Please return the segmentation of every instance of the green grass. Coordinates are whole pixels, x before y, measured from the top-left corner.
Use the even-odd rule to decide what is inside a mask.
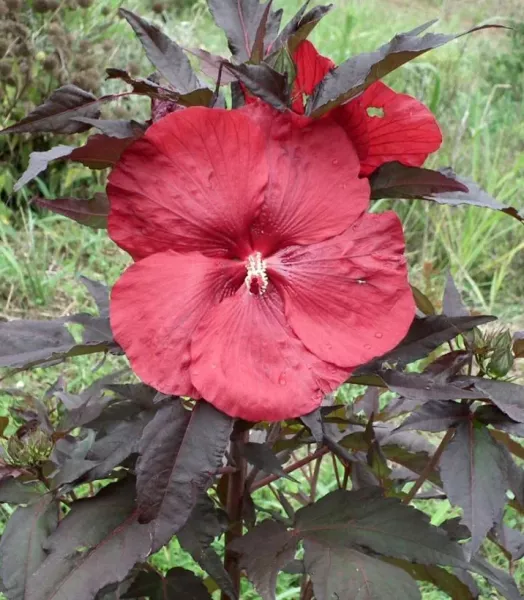
[[[426,102],[436,114],[446,136],[442,149],[427,162],[430,167],[452,165],[457,172],[473,178],[501,201],[523,207],[520,191],[524,184],[524,133],[522,96],[512,94],[516,83],[508,69],[494,70],[493,65],[510,51],[507,33],[501,30],[477,33],[424,56],[386,78],[397,90],[413,94]],[[522,323],[520,300],[523,296],[524,242],[521,225],[505,215],[474,208],[445,208],[420,202],[400,202],[393,204],[405,224],[412,281],[438,303],[446,270],[450,267],[469,305],[479,310],[502,315],[507,322]],[[105,232],[92,231],[53,215],[38,216],[28,208],[9,209],[0,204],[0,317],[22,317],[41,318],[79,311],[91,306],[88,296],[76,278],[81,274],[113,284],[130,260],[108,240]],[[414,3],[375,1],[339,1],[333,11],[314,32],[311,38],[321,51],[339,62],[352,53],[372,50],[398,33],[437,16],[444,19],[434,30],[457,31],[493,16],[502,24],[518,13],[519,1],[482,0],[474,3],[453,3],[446,0],[419,0]],[[107,59],[108,66],[125,67],[131,62],[141,64],[144,76],[150,71],[139,44],[123,22],[113,19],[108,30],[100,30],[102,5],[117,7],[118,1],[110,0],[75,15],[69,28],[80,36],[101,35],[120,41]],[[166,16],[166,22],[156,19],[183,46],[200,46],[214,52],[227,53],[223,35],[212,25],[203,2],[199,0],[180,14]],[[124,360],[114,358],[95,374],[96,358],[76,358],[64,367],[17,374],[2,384],[40,395],[63,372],[74,392]],[[17,196],[26,200],[36,193],[51,198],[66,194],[87,193],[103,185],[103,175],[76,167],[68,171],[51,171]],[[199,570],[174,541],[151,560],[163,571],[176,564]],[[447,503],[429,501],[417,503],[437,524],[458,513]],[[299,576],[280,575],[278,599],[298,598]],[[321,496],[336,487],[331,462],[325,459],[321,470],[318,492]],[[0,171],[0,190],[10,191],[19,174],[7,166]],[[279,505],[270,490],[260,490],[254,500],[269,510],[279,510]],[[124,4],[150,18],[149,2],[136,0]],[[444,594],[424,585],[424,600],[440,600]],[[491,560],[505,567],[503,558],[491,544],[486,549]],[[290,16],[299,4],[296,0],[277,1]],[[12,399],[0,394],[0,415],[5,414]],[[247,583],[243,600],[256,600],[258,596]],[[524,585],[524,568],[521,563],[515,574],[520,585]],[[113,92],[119,84],[112,82],[104,83],[103,92]],[[283,481],[275,486],[294,492],[294,484]],[[7,517],[12,508],[1,506],[0,519]],[[300,488],[307,489],[305,475],[300,475]],[[45,49],[45,43],[35,33],[35,43]],[[381,201],[374,208],[383,210],[388,204]],[[483,588],[484,597],[490,597],[490,590]]]

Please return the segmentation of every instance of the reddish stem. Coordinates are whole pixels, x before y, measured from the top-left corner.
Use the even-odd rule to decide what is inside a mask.
[[[298,461],[284,468],[284,470],[287,474],[292,472],[303,467],[303,466],[328,453],[329,449],[326,447],[322,447],[322,448]],[[280,476],[276,475],[271,475],[257,481],[250,489],[250,492],[253,492],[267,485],[280,478]]]
[[[240,444],[249,441],[249,431],[233,431],[230,452],[231,459],[236,468],[228,474],[227,501],[226,508],[230,522],[230,526],[225,535],[225,546],[224,567],[230,576],[234,588],[238,597],[240,594],[240,582],[241,578],[240,567],[238,561],[238,556],[229,549],[230,544],[236,539],[242,536],[243,532],[242,515],[242,511],[244,491],[246,475],[246,462],[240,451]],[[222,591],[221,600],[235,600]]]

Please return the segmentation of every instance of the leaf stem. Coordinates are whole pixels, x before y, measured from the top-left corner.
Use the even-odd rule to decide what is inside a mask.
[[[440,443],[437,449],[420,474],[415,483],[406,496],[403,501],[406,505],[412,501],[416,494],[422,486],[438,463],[442,454],[455,432],[455,428],[451,427],[447,431]]]
[[[309,455],[284,468],[284,470],[287,474],[301,468],[305,465],[322,456],[329,452],[329,448],[324,446],[312,454]],[[259,480],[251,487],[250,492],[253,492],[267,485],[280,478],[280,476],[276,475],[271,475],[266,477]]]

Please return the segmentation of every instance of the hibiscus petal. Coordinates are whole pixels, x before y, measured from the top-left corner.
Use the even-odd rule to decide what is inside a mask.
[[[219,301],[242,285],[245,269],[242,263],[216,258],[209,258],[197,253],[179,254],[169,251],[152,255],[135,263],[127,269],[114,286],[111,294],[110,313],[111,327],[116,340],[124,350],[135,373],[146,383],[166,394],[198,396],[191,383],[188,368],[190,360],[189,344],[192,333],[203,316]]]
[[[282,301],[275,289],[270,286],[262,296],[250,295],[245,288],[239,290],[235,296],[228,298],[211,310],[196,329],[191,346],[191,379],[203,397],[217,408],[233,417],[238,417],[255,422],[261,420],[275,421],[299,416],[310,412],[319,406],[324,395],[339,386],[349,376],[349,370],[335,367],[320,360],[309,352],[294,334],[285,321]]]
[[[345,233],[334,239],[306,248],[288,248],[267,260],[268,274],[284,298],[286,317],[293,330],[308,349],[322,359],[343,367],[353,367],[363,364],[395,347],[406,334],[415,314],[415,307],[407,276],[402,226],[394,212],[381,214],[366,214]]]
[[[338,123],[344,126],[355,146],[361,160],[361,175],[368,176],[379,166],[387,162],[396,161],[408,166],[421,166],[431,152],[435,152],[442,144],[442,135],[436,119],[426,106],[411,96],[397,93],[378,80],[373,84],[360,96],[334,112]],[[364,125],[368,133],[363,132]]]
[[[240,111],[231,111],[195,107],[170,114],[150,127],[142,138],[130,146],[110,175],[108,189],[111,208],[109,219],[109,232],[112,239],[136,259],[170,249],[181,252],[198,251],[214,256],[238,256],[243,259],[248,255],[249,225],[262,202],[268,175],[268,168],[264,156],[264,136],[256,124]]]
[[[315,88],[335,65],[332,60],[319,54],[313,44],[309,40],[304,40],[298,47],[293,56],[296,70],[296,77],[293,86],[292,96],[293,98],[293,110],[299,114],[304,114],[304,108],[303,95],[311,95]]]
[[[369,206],[369,185],[367,180],[358,178],[360,166],[358,156],[343,129],[333,121],[328,119],[313,121],[290,112],[283,114],[259,102],[241,109],[258,123],[267,135],[266,154],[269,167],[269,182],[262,208],[252,226],[251,233],[254,248],[266,256],[286,245],[305,245],[318,242],[343,233]]]

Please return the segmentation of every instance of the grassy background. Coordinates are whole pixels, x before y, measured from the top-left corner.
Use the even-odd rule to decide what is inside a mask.
[[[338,62],[353,53],[374,49],[400,31],[405,31],[434,17],[442,20],[434,29],[446,32],[458,31],[483,21],[518,24],[513,34],[498,30],[476,33],[424,56],[387,77],[386,81],[399,91],[411,93],[426,102],[436,114],[446,137],[442,149],[427,162],[431,167],[452,165],[459,173],[473,178],[500,200],[523,207],[520,191],[524,183],[524,28],[516,20],[520,0],[416,0],[409,2],[402,0],[338,1],[335,9],[313,33],[312,40],[320,50]],[[21,173],[20,158],[24,148],[0,145],[0,192],[13,202],[8,206],[0,203],[0,318],[57,316],[90,307],[90,300],[75,278],[81,274],[113,284],[129,259],[108,240],[105,233],[88,230],[62,218],[29,210],[23,201],[38,193],[49,198],[76,193],[86,194],[103,189],[104,172],[96,175],[81,166],[45,174],[15,197],[11,187]],[[399,202],[394,205],[405,224],[412,280],[438,304],[446,270],[451,269],[470,306],[480,311],[496,313],[512,326],[522,325],[521,302],[523,294],[524,242],[521,225],[506,215],[479,209],[445,208],[428,204]],[[139,44],[115,13],[119,2],[95,1],[89,9],[67,11],[67,28],[80,39],[112,39],[114,48],[103,56],[104,66],[123,67],[140,66],[144,76],[149,70]],[[154,16],[150,0],[131,0],[123,5],[155,20],[183,46],[201,46],[212,52],[227,53],[223,35],[212,25],[203,1],[165,4],[179,7]],[[64,369],[53,368],[11,378],[4,383],[39,394],[63,372],[73,391],[85,386],[92,378],[112,369],[119,360],[113,358],[95,374],[96,357],[72,360]],[[193,564],[174,544],[154,557],[155,564],[164,569],[177,564]],[[44,54],[48,52],[47,28],[50,15],[35,15],[33,47]],[[447,503],[425,502],[419,506],[429,513],[435,525],[458,513]],[[324,495],[336,487],[331,461],[324,459],[317,494]],[[278,599],[298,598],[298,577],[283,575],[279,587]],[[258,491],[255,501],[271,511],[280,507],[270,490]],[[284,7],[288,17],[300,6],[296,0],[281,0],[275,5]],[[425,585],[424,600],[440,599],[445,595]],[[485,549],[492,560],[505,567],[504,560],[491,545]],[[11,399],[0,395],[0,415],[5,414]],[[102,83],[100,92],[114,91],[118,83]],[[524,567],[519,567],[516,574],[521,586],[524,582]],[[246,587],[245,600],[259,598],[251,589]],[[384,210],[386,202],[379,202],[374,208]],[[508,513],[510,524],[515,524],[516,516]],[[3,507],[4,519],[12,509]],[[497,597],[485,588],[486,597]],[[0,126],[6,115],[0,111]]]

